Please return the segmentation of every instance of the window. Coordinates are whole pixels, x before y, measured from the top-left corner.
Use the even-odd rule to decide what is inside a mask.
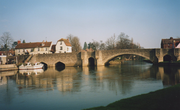
[[[38,51],[40,51],[40,48],[38,48]]]
[[[20,52],[20,49],[18,49],[18,52]]]
[[[47,51],[47,48],[44,50]]]
[[[32,48],[31,51],[32,52],[35,50]]]
[[[67,46],[67,51],[69,51],[69,48]]]
[[[61,45],[60,50],[63,50],[63,47]]]
[[[62,45],[62,41],[60,41],[60,45]]]

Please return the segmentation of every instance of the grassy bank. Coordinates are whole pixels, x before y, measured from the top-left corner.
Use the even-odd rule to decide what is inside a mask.
[[[110,104],[104,107],[104,106],[92,108],[86,109],[83,110],[180,110],[180,84],[179,84],[177,85],[160,90],[153,92],[147,93],[149,94],[144,94],[140,95],[125,99],[120,100]]]

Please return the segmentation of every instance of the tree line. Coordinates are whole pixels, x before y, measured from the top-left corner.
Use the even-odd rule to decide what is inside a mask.
[[[141,47],[139,43],[135,43],[133,42],[133,38],[130,39],[129,36],[122,32],[121,31],[120,35],[116,36],[115,34],[109,38],[104,42],[102,40],[99,42],[95,40],[91,40],[93,41],[88,43],[84,42],[84,44],[83,48],[81,46],[79,37],[75,36],[71,34],[67,36],[67,40],[68,38],[72,46],[73,51],[76,52],[80,52],[82,49],[84,50],[92,48],[94,51],[98,50],[102,50],[119,49],[133,49],[144,48],[142,47]],[[0,37],[1,47],[1,51],[3,50],[5,51],[15,47],[17,45],[17,41],[14,42],[12,38],[10,33],[8,32],[4,32],[2,36]],[[25,43],[25,41],[24,39],[22,43]]]
[[[87,44],[88,43],[84,42],[83,50],[90,49],[91,47],[94,51],[99,50],[103,50],[118,49],[139,49],[144,47],[141,47],[139,43],[135,43],[133,42],[133,38],[130,39],[129,36],[122,32],[121,31],[120,35],[116,36],[115,34],[109,38],[104,42],[101,40],[100,42],[93,40]]]

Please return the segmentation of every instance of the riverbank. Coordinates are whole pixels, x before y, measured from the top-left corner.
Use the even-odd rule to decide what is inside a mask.
[[[163,89],[153,92],[152,92],[145,94],[140,95],[125,99],[120,100],[110,104],[104,107],[104,106],[97,107],[93,108],[85,109],[83,110],[179,110],[180,108],[180,84],[177,85]]]
[[[14,70],[18,70],[18,66],[17,68],[16,64],[8,64],[4,65],[0,65],[0,72],[3,71],[9,71]]]

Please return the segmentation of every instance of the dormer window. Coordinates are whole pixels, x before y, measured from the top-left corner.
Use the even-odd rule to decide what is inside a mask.
[[[42,47],[43,46],[46,44],[42,43]]]

